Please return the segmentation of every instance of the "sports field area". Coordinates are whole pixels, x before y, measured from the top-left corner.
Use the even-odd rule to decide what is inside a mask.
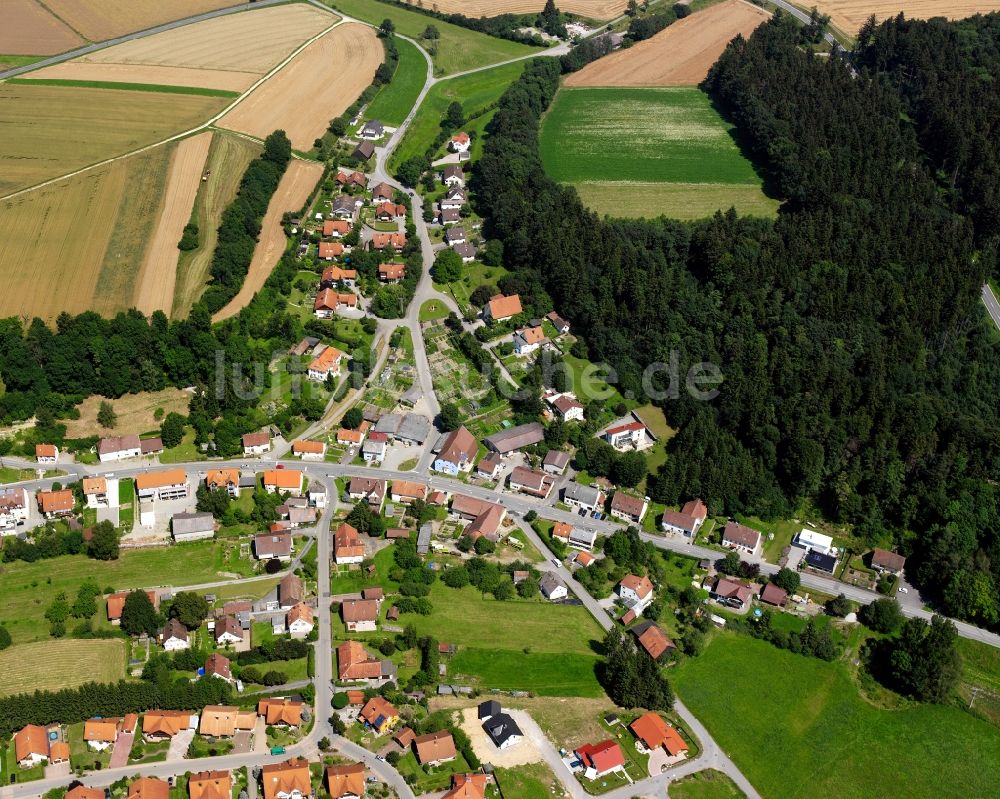
[[[551,178],[575,186],[588,206],[601,214],[629,217],[656,217],[662,215],[683,219],[701,218],[734,205],[742,215],[773,215],[779,203],[764,196],[760,181],[749,161],[740,153],[728,125],[713,108],[708,97],[694,87],[652,89],[604,88],[561,89],[543,121],[540,144],[543,163]]]
[[[395,6],[371,0],[322,0],[328,5],[350,16],[378,26],[387,18],[393,21],[397,32],[417,40],[431,23],[440,33],[436,54],[432,56],[436,74],[444,75],[476,68],[540,52],[538,48],[486,35]]]
[[[395,127],[402,123],[411,109],[423,86],[428,66],[423,55],[416,46],[401,38],[397,38],[396,43],[399,59],[396,69],[391,81],[383,87],[368,106],[365,112],[366,117],[379,120],[387,125]]]
[[[781,650],[764,641],[722,633],[716,635],[701,656],[683,661],[670,675],[677,693],[761,794],[775,799],[822,796],[852,799],[900,795],[900,785],[908,799],[984,796],[994,795],[1000,766],[1000,729],[953,706],[907,703],[895,709],[882,709],[862,698],[844,662],[831,663]]]
[[[38,690],[55,690],[75,687],[88,682],[114,683],[125,676],[125,642],[117,639],[56,639],[20,645],[0,652],[0,673],[5,677],[0,682],[0,697]]]

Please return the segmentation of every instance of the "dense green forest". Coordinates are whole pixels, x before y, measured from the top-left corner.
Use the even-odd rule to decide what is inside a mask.
[[[622,388],[641,397],[643,368],[678,354],[682,371],[701,360],[717,362],[725,376],[720,395],[712,402],[696,401],[685,392],[663,403],[670,423],[679,428],[664,468],[647,482],[650,495],[669,504],[700,495],[718,512],[789,516],[807,499],[835,521],[851,525],[868,544],[898,545],[909,557],[908,574],[958,616],[996,627],[1000,578],[1000,517],[995,479],[1000,473],[1000,354],[991,340],[978,289],[996,260],[970,198],[962,202],[921,143],[921,130],[891,76],[853,70],[846,58],[819,58],[799,49],[796,25],[780,14],[746,40],[733,41],[702,86],[737,126],[742,144],[785,204],[776,222],[722,214],[703,222],[601,220],[582,206],[576,193],[545,176],[538,153],[538,123],[558,87],[559,65],[537,59],[503,97],[473,183],[480,210],[488,219],[488,234],[501,240],[520,289],[536,307],[554,306],[584,333],[591,357],[614,365]],[[956,59],[951,69],[977,71],[964,59]],[[974,184],[976,169],[958,175]]]

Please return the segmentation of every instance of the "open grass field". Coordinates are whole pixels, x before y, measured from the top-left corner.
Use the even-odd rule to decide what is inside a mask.
[[[566,78],[565,85],[569,87],[604,86],[695,86],[703,80],[730,40],[738,34],[748,38],[755,28],[771,16],[768,12],[743,0],[724,0],[674,23],[654,36],[631,47],[614,52],[589,64]]]
[[[432,7],[439,12],[447,14],[459,13],[471,18],[498,16],[502,14],[528,14],[542,11],[545,4],[545,0],[456,0],[435,0]],[[620,16],[627,8],[627,0],[562,0],[557,4],[560,11],[596,20],[609,20]],[[419,5],[423,0],[404,0],[413,5]]]
[[[281,223],[282,215],[287,211],[297,211],[303,205],[323,174],[323,164],[312,161],[291,160],[270,202],[262,223],[261,230],[247,276],[238,294],[213,317],[213,321],[220,321],[235,315],[248,303],[264,284],[286,247],[286,238]]]
[[[201,294],[208,280],[208,272],[217,240],[217,231],[223,212],[235,196],[242,176],[250,162],[261,153],[261,146],[242,137],[217,132],[212,141],[205,168],[211,173],[206,181],[200,183],[190,218],[199,226],[199,247],[179,254],[171,316],[178,319],[186,316]]]
[[[733,139],[730,126],[716,113],[708,97],[695,88],[585,88],[560,90],[542,123],[540,147],[545,170],[556,180],[582,188],[596,212],[627,216],[695,218],[707,215],[701,210],[725,209],[734,204],[742,213],[744,203],[757,213],[769,206],[752,165],[740,152]],[[637,184],[634,195],[627,190]],[[734,187],[730,196],[724,189]]]
[[[723,773],[712,769],[707,769],[682,778],[670,785],[670,799],[741,799],[745,796],[730,778]]]
[[[237,5],[236,0],[162,0],[44,0],[44,4],[57,16],[90,41],[100,41],[217,9]]]
[[[183,140],[177,144],[171,157],[162,207],[142,264],[135,299],[135,307],[148,315],[158,309],[170,313],[173,302],[176,281],[179,250],[177,246],[185,226],[191,218],[194,201],[199,189],[213,135],[210,130]]]
[[[90,309],[109,314],[134,305],[140,269],[163,198],[170,158],[175,145],[157,147],[0,202],[0,235],[5,245],[0,252],[0,273],[8,289],[0,297],[0,314],[54,319],[61,311],[77,313]]]
[[[109,587],[118,590],[174,585],[178,586],[220,580],[219,572],[225,570],[224,542],[204,541],[184,544],[181,556],[175,547],[123,550],[118,560],[102,562],[90,559],[83,555],[69,555],[28,563],[21,562],[5,563],[0,568],[0,594],[4,599],[0,612],[0,619],[8,629],[16,645],[48,639],[48,625],[43,616],[54,595],[64,590],[72,603],[79,585],[86,579],[94,579],[102,589]],[[106,620],[104,605],[99,601],[97,619]]]
[[[53,690],[76,687],[87,682],[114,682],[125,676],[125,643],[121,640],[88,640],[63,639],[36,642],[12,647],[0,653],[0,671],[5,677],[0,683],[0,697],[38,690]]]
[[[494,649],[476,649],[463,647],[448,665],[450,678],[465,685],[467,675],[478,678],[480,689],[525,690],[540,696],[600,697],[604,692],[596,678],[595,669],[599,661],[595,654],[567,654],[544,652],[505,651]]]
[[[422,155],[431,145],[440,130],[440,125],[451,102],[456,101],[460,102],[467,117],[497,101],[510,84],[521,76],[525,63],[516,62],[437,83],[431,88],[417,112],[404,137],[394,152],[390,162],[393,169],[409,158]]]
[[[489,65],[541,52],[538,48],[489,36],[398,7],[371,0],[322,0],[327,4],[355,18],[378,26],[387,17],[394,22],[397,32],[415,39],[419,38],[429,24],[433,24],[440,33],[437,52],[433,57],[436,75],[445,75]]]
[[[67,51],[84,43],[82,38],[64,22],[57,18],[36,0],[4,0],[3,9],[3,25],[0,25],[0,52],[15,55],[49,55]]]
[[[176,412],[187,416],[190,394],[177,388],[168,388],[160,391],[129,394],[117,399],[107,400],[96,395],[89,397],[77,406],[80,415],[78,419],[65,420],[67,438],[81,438],[108,433],[97,423],[96,418],[102,401],[109,401],[118,415],[114,435],[137,434],[152,431],[159,428],[160,424],[155,418],[156,408],[162,408],[165,413]]]
[[[547,766],[541,763],[524,764],[513,768],[498,768],[494,770],[494,776],[504,795],[521,799],[547,799],[552,795],[559,795],[562,789],[552,772]]]
[[[322,135],[331,120],[346,110],[372,81],[376,70],[384,58],[384,50],[373,29],[356,23],[346,23],[338,26],[307,47],[287,65],[218,121],[220,126],[262,139],[278,128],[284,129],[294,148],[303,151],[310,149],[315,139]]]
[[[921,19],[942,16],[952,19],[961,19],[977,14],[1000,10],[1000,2],[994,0],[896,0],[818,0],[814,3],[796,3],[807,10],[814,4],[821,12],[831,15],[831,24],[850,36],[855,36],[868,17],[874,14],[879,21],[892,17],[903,11],[907,18]]]
[[[382,88],[365,110],[365,117],[381,120],[384,124],[395,127],[402,123],[412,108],[423,86],[427,68],[423,54],[407,40],[397,39],[396,44],[399,55],[399,60],[392,80]]]
[[[1000,764],[1000,729],[953,707],[904,703],[899,709],[883,710],[862,699],[844,663],[829,663],[780,650],[762,641],[719,633],[699,657],[684,661],[673,673],[673,683],[678,694],[762,795],[770,797],[837,796],[843,799],[898,795],[903,785],[908,799],[994,795]]]
[[[0,142],[0,193],[7,194],[89,165],[142,147],[198,125],[229,102],[222,98],[180,94],[21,84],[0,84],[0,127],[5,133]]]

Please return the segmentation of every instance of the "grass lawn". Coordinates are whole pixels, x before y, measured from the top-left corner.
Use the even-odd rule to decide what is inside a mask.
[[[656,89],[600,88],[561,89],[543,121],[540,144],[544,167],[554,179],[577,186],[585,202],[598,212],[620,216],[672,216],[676,218],[701,218],[734,205],[740,213],[773,216],[779,203],[762,195],[760,178],[735,144],[730,125],[717,113],[707,95],[693,87]]]
[[[92,750],[83,739],[85,722],[79,722],[66,726],[66,738],[70,747],[70,764],[74,770],[90,770],[107,768],[112,754],[111,747],[102,752]]]
[[[464,685],[466,675],[479,677],[481,689],[496,688],[506,690],[527,690],[541,696],[575,696],[598,697],[604,694],[594,674],[599,660],[596,655],[547,653],[467,648],[463,647],[450,662],[448,668],[449,679]]]
[[[549,768],[541,763],[534,763],[507,769],[499,768],[494,771],[495,778],[504,796],[515,797],[519,799],[548,799],[550,794],[559,795],[563,789]]]
[[[619,403],[624,403],[630,410],[638,404],[633,400],[625,400],[617,389],[606,381],[608,374],[607,368],[575,356],[566,348],[563,354],[563,361],[569,370],[572,384],[572,389],[581,402],[585,404],[592,400],[603,400],[607,406],[613,407]]]
[[[761,793],[769,797],[835,796],[843,798],[899,795],[903,785],[908,799],[994,795],[1000,764],[1000,729],[955,707],[901,703],[900,709],[880,710],[860,696],[845,663],[829,663],[783,651],[761,641],[720,632],[698,658],[686,660],[673,671],[672,681],[678,694]]]
[[[426,73],[426,63],[424,57],[417,47],[404,39],[396,38],[396,44],[399,55],[399,61],[391,81],[383,87],[369,105],[365,113],[365,117],[378,119],[387,125],[395,127],[402,123],[413,106],[423,86]]]
[[[517,62],[441,82],[431,88],[416,114],[406,134],[394,152],[389,165],[393,171],[404,161],[411,157],[422,156],[432,144],[440,129],[440,125],[451,102],[456,101],[460,102],[466,117],[496,102],[511,83],[519,77],[524,67],[524,62]],[[422,16],[424,27],[429,19]],[[395,12],[382,5],[387,9],[387,15]],[[440,27],[438,21],[433,22]]]
[[[447,305],[439,300],[432,299],[424,302],[420,309],[419,316],[419,321],[432,321],[446,318],[450,312]]]
[[[22,783],[37,780],[44,778],[45,767],[44,762],[29,768],[22,768],[17,764],[15,748],[12,741],[3,751],[3,756],[0,760],[0,766],[5,774],[3,780],[4,784],[9,783],[16,774],[17,782]]]
[[[130,479],[119,479],[118,483],[119,487],[119,527],[126,531],[130,531],[133,527],[135,514],[135,503],[136,497],[135,493],[134,482]]]
[[[36,690],[52,690],[75,687],[90,681],[113,682],[123,678],[125,673],[125,641],[118,639],[54,639],[13,646],[0,653],[0,672],[5,676],[0,685],[0,696]]]
[[[427,26],[433,24],[440,33],[437,49],[437,55],[433,56],[435,73],[440,75],[472,69],[540,52],[537,48],[493,37],[463,28],[423,14],[373,0],[323,0],[326,4],[355,18],[377,25],[387,18],[391,19],[395,25],[396,31],[417,40]]]
[[[201,451],[199,447],[194,443],[195,435],[194,430],[188,429],[185,433],[180,444],[175,447],[165,450],[160,456],[160,463],[165,464],[189,462],[194,461],[205,460],[206,456]]]
[[[495,287],[500,279],[509,273],[503,266],[487,266],[477,260],[463,267],[463,277],[458,281],[448,284],[435,284],[440,290],[449,292],[463,311],[471,306],[470,295],[481,285],[489,285]]]
[[[393,555],[393,547],[389,546],[379,551],[373,559],[377,571],[370,575],[366,572],[357,568],[350,569],[343,566],[338,568],[335,563],[331,565],[331,594],[336,595],[359,592],[362,588],[380,586],[388,593],[398,591],[398,584],[389,579],[388,574],[394,564]]]
[[[670,791],[670,799],[741,799],[745,796],[727,775],[713,769],[706,769],[683,778],[671,784]]]
[[[465,773],[470,771],[468,764],[461,754],[457,755],[455,760],[444,763],[436,767],[423,767],[419,765],[413,752],[410,751],[400,759],[395,768],[406,778],[413,775],[413,781],[408,780],[416,795],[442,791],[451,785],[452,775],[458,773]]]

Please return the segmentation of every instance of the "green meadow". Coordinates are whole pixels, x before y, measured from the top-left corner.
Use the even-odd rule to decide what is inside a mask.
[[[369,105],[365,113],[366,118],[378,119],[387,125],[395,127],[403,122],[413,106],[423,86],[426,74],[426,61],[415,45],[402,38],[395,40],[399,55],[399,60],[392,80],[382,88]]]

